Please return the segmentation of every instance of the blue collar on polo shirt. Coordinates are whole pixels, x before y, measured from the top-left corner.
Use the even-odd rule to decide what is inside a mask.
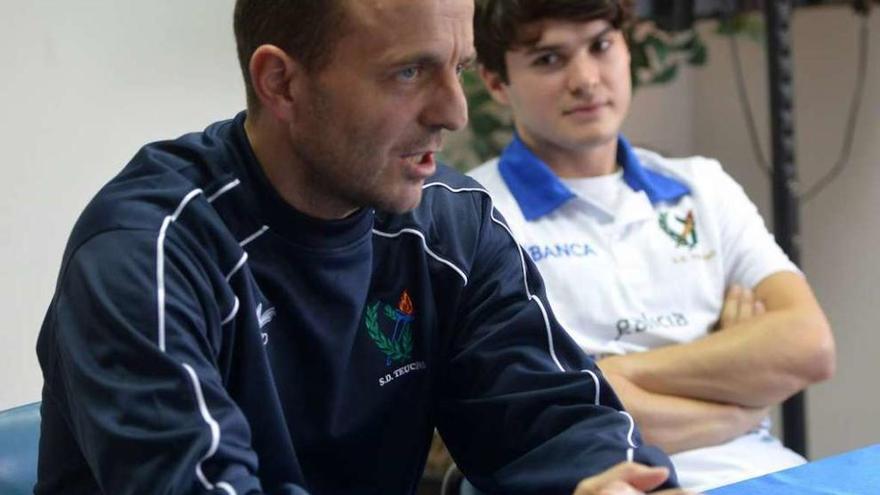
[[[535,155],[515,133],[512,141],[505,149],[499,159],[499,172],[519,205],[526,220],[532,221],[552,212],[576,196],[539,157]],[[623,178],[626,184],[636,191],[644,191],[652,204],[664,201],[672,201],[690,193],[688,186],[681,182],[643,167],[631,146],[623,136],[618,136],[617,161],[623,168]]]

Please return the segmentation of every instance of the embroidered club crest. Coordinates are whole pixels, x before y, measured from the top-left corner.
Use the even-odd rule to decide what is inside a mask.
[[[378,301],[366,308],[365,321],[369,337],[386,357],[386,366],[396,363],[405,361],[411,358],[413,346],[413,338],[410,324],[414,319],[414,307],[411,299],[405,289],[400,298],[397,308]],[[379,317],[380,305],[385,321],[395,322],[390,339],[381,329]]]
[[[692,249],[697,245],[698,241],[696,226],[693,211],[689,210],[683,219],[676,216],[672,218],[680,225],[678,230],[669,225],[669,212],[662,212],[659,216],[659,225],[664,232],[675,241],[677,247],[685,247]]]

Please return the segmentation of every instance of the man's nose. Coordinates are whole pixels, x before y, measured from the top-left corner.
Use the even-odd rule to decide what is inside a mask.
[[[422,115],[422,124],[430,128],[441,128],[453,131],[461,129],[467,124],[468,118],[467,102],[458,72],[451,72],[438,77],[441,78],[431,95]]]
[[[568,85],[569,90],[573,93],[577,93],[590,94],[594,92],[601,79],[598,63],[590,57],[588,53],[582,52],[571,58],[567,67]]]

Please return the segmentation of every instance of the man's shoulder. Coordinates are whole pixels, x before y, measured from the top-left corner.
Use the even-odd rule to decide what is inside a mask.
[[[423,246],[427,249],[431,257],[448,266],[453,266],[466,278],[470,272],[482,237],[492,220],[491,201],[485,189],[474,180],[455,170],[441,165],[435,174],[425,181],[421,203],[414,209],[403,214],[377,213],[374,233],[383,238],[397,238],[400,234],[407,233],[421,237]]]
[[[467,175],[447,165],[439,164],[435,173],[425,181],[425,191],[427,192],[434,187],[439,187],[447,189],[483,189],[480,184],[473,179],[468,172]]]
[[[452,168],[441,164],[435,173],[424,182],[421,201],[415,209],[403,214],[384,215],[382,224],[389,227],[406,225],[427,233],[450,228],[460,232],[480,223],[482,215],[482,203],[488,199],[488,195],[483,187],[471,178]]]
[[[448,166],[440,164],[436,172],[424,182],[422,198],[418,206],[412,211],[402,214],[383,214],[380,225],[384,228],[415,228],[429,236],[437,236],[447,238],[453,233],[457,236],[470,236],[476,234],[484,222],[491,221],[489,214],[491,203],[489,194],[483,186],[470,177]]]
[[[120,172],[100,189],[86,206],[77,221],[67,247],[72,248],[101,233],[113,231],[150,231],[158,234],[168,218],[176,222],[185,210],[188,224],[196,217],[199,222],[219,222],[207,200],[209,195],[217,193],[225,183],[234,183],[235,177],[223,164],[226,145],[209,126],[207,131],[189,134],[176,139],[151,143],[143,146]]]

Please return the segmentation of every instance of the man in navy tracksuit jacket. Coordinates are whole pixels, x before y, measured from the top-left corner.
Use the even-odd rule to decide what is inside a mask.
[[[297,61],[269,43],[249,51],[249,112],[175,140],[147,145],[88,205],[70,236],[55,293],[36,347],[44,375],[38,494],[409,494],[415,491],[435,425],[440,430],[461,468],[477,486],[494,493],[571,494],[580,480],[628,459],[668,467],[668,460],[659,450],[641,445],[637,430],[598,370],[559,327],[545,301],[541,279],[478,184],[446,168],[434,166],[432,152],[420,150],[444,129],[462,126],[461,106],[449,105],[461,61],[469,56],[470,1],[392,0],[392,8],[345,14],[349,36],[335,44],[355,43],[348,56],[383,64],[357,54],[358,45],[376,52],[375,27],[362,32],[356,19],[416,25],[382,48],[425,45],[435,64],[414,87],[407,68],[374,85],[392,95],[385,106],[381,90],[352,102],[372,82],[365,78],[334,94],[333,85],[360,67],[354,62],[322,70],[322,88],[298,86]],[[262,2],[239,0],[235,28],[241,37],[248,16],[265,7]],[[384,139],[397,154],[398,140],[416,151],[395,158],[382,155]],[[293,173],[320,164],[319,175]],[[339,203],[355,206],[337,214]],[[319,122],[327,133],[313,132]]]

